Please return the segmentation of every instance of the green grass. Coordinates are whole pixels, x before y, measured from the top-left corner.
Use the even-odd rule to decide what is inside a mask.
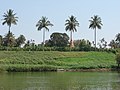
[[[86,53],[84,54],[86,55],[77,57],[71,58],[73,57],[69,58],[65,58],[61,59],[61,62],[66,62],[67,65],[72,66],[74,66],[70,68],[76,68],[74,67],[79,68],[111,68],[111,67],[116,65],[115,62],[114,58],[116,57],[111,53],[101,52],[88,52]]]
[[[26,51],[1,51],[0,54],[0,68],[1,70],[14,71],[56,71],[56,70],[61,68],[64,69],[88,69],[105,68],[110,68],[114,66],[118,66],[116,65],[115,56],[113,53],[101,52],[66,52],[48,51],[30,51],[32,52]]]

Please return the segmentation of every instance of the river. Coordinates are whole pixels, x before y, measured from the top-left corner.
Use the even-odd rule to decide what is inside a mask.
[[[0,73],[0,90],[120,90],[120,73],[116,72],[14,72],[10,73]]]

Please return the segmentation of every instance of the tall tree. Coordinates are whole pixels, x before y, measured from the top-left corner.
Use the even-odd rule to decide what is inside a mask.
[[[97,27],[99,29],[101,29],[102,24],[103,26],[101,19],[98,15],[93,15],[95,16],[90,18],[92,19],[88,21],[90,22],[89,28],[94,29],[94,39],[95,49],[96,47],[96,31]]]
[[[63,47],[66,47],[68,45],[69,41],[69,37],[66,33],[62,33],[54,32],[56,33],[52,33],[50,36],[50,40],[46,42],[48,43],[44,44],[47,46]]]
[[[38,31],[43,29],[43,47],[45,43],[45,30],[49,31],[48,25],[49,26],[53,26],[53,25],[48,19],[48,18],[42,16],[42,18],[37,22],[36,26]]]
[[[20,35],[16,40],[16,46],[21,47],[21,45],[25,43],[26,39],[24,35]]]
[[[2,25],[3,23],[3,25],[6,24],[9,26],[9,32],[10,34],[10,29],[12,24],[16,25],[18,20],[17,21],[18,17],[14,16],[17,14],[12,12],[14,11],[10,9],[6,12],[8,13],[4,13],[3,17],[4,17]]]
[[[3,46],[7,46],[11,47],[15,46],[16,43],[14,34],[12,32],[8,32],[8,35],[7,33],[3,39]]]
[[[66,20],[65,27],[66,25],[65,30],[68,31],[68,29],[71,33],[70,34],[70,47],[74,47],[72,36],[72,32],[76,32],[77,31],[76,27],[80,26],[79,25],[78,21],[76,20],[76,16],[75,18],[72,14],[69,18],[69,19]]]

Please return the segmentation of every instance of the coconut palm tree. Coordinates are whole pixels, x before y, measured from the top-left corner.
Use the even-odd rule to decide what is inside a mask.
[[[12,12],[14,11],[10,9],[6,12],[8,13],[4,13],[3,17],[4,17],[2,25],[7,24],[9,27],[9,32],[10,34],[10,29],[12,24],[16,25],[18,20],[17,21],[18,17],[14,16],[17,14]]]
[[[79,25],[78,21],[76,20],[76,16],[75,18],[72,14],[69,18],[69,19],[66,20],[65,27],[66,25],[65,30],[68,31],[68,29],[71,33],[70,34],[70,47],[74,47],[72,36],[72,32],[76,32],[77,31],[76,27],[80,26]]]
[[[95,16],[90,18],[92,19],[88,21],[90,22],[89,28],[94,29],[94,38],[95,50],[96,48],[96,31],[97,27],[99,29],[101,29],[102,24],[103,26],[101,19],[98,15],[93,15]]]
[[[48,18],[42,16],[42,18],[37,22],[36,26],[38,31],[43,29],[43,47],[45,43],[45,30],[49,31],[48,25],[49,26],[53,26],[53,25],[48,19]]]

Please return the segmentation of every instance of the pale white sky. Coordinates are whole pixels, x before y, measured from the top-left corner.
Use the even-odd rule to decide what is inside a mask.
[[[93,30],[92,30],[88,28],[89,24],[89,22],[88,20],[94,15],[98,15],[101,17],[103,25],[102,29],[97,31],[97,40],[99,40],[103,38],[109,42],[112,39],[114,39],[115,35],[119,33],[120,31],[120,10],[120,0],[1,0],[0,3],[0,20],[4,18],[3,17],[2,15],[9,9],[13,9],[15,13],[17,13],[18,18],[19,16],[19,21],[17,25],[12,25],[11,31],[13,32],[16,37],[17,37],[21,34],[26,35],[24,36],[28,39],[27,40],[33,39],[37,43],[41,43],[42,41],[42,31],[37,31],[37,29],[35,26],[38,21],[42,16],[46,16],[54,25],[53,27],[50,27],[50,31],[48,32],[46,32],[46,39],[49,39],[50,35],[54,32],[65,32],[69,35],[69,34],[70,33],[65,31],[65,20],[69,18],[67,17],[73,15],[76,17],[80,24],[80,27],[76,29],[79,30],[73,34],[74,40],[79,39],[87,39],[91,41],[91,43],[94,39],[93,37],[94,33]],[[6,25],[2,26],[2,21],[0,21],[0,33],[1,35],[5,35],[8,31],[8,26]]]

